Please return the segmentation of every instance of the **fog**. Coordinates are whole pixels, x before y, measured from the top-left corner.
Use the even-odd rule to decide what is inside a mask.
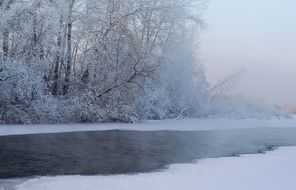
[[[25,1],[3,1],[0,5],[0,19],[0,90],[1,97],[0,124],[38,124],[118,122],[135,122],[141,120],[152,120],[188,117],[249,117],[262,118],[286,114],[269,103],[287,103],[295,101],[296,90],[293,90],[295,65],[296,59],[293,53],[296,45],[294,4],[291,0],[280,3],[276,1],[246,1],[228,0],[224,1],[212,0],[143,0],[110,1],[100,0],[76,1],[67,1],[29,0]],[[236,87],[229,89],[237,75],[227,76],[241,68],[246,67],[246,73]],[[265,98],[267,102],[239,96],[228,98],[218,95],[222,92],[227,93],[244,94],[248,96]],[[207,30],[198,30],[203,23],[208,23]],[[229,80],[216,84],[215,81],[225,77]],[[195,46],[201,38],[201,43],[197,52]],[[205,64],[205,70],[201,64]]]
[[[277,0],[251,0],[247,1],[241,0],[210,0],[204,19],[207,24],[207,29],[203,34],[201,38],[201,58],[205,65],[209,80],[213,83],[217,80],[240,68],[245,66],[247,71],[240,82],[234,90],[234,93],[240,93],[248,96],[264,98],[266,101],[274,103],[285,103],[296,102],[296,88],[294,88],[296,80],[296,56],[295,52],[296,46],[296,11],[295,13],[296,2],[292,0],[279,1]]]

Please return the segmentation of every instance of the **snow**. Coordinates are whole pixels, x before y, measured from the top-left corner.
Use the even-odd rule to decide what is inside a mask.
[[[126,130],[149,131],[165,130],[184,131],[211,130],[216,129],[225,129],[248,128],[270,127],[275,128],[296,127],[296,116],[292,119],[232,119],[222,118],[200,119],[169,120],[155,121],[144,121],[140,123],[132,124],[85,124],[51,125],[4,125],[0,126],[0,136],[13,135],[31,134],[54,133],[74,132],[85,131],[117,130]]]
[[[240,157],[233,157],[206,159],[201,160],[194,164],[184,164],[172,165],[168,170],[151,173],[132,175],[98,176],[69,176],[43,177],[29,180],[21,184],[17,185],[16,190],[63,190],[67,189],[76,190],[162,190],[194,190],[198,189],[207,190],[275,190],[283,189],[288,190],[294,190],[296,186],[295,174],[296,168],[296,147],[285,147],[272,152],[268,152],[265,154],[244,155]]]

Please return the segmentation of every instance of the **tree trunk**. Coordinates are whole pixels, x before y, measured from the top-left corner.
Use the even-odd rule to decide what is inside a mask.
[[[65,82],[63,90],[63,95],[66,95],[68,92],[70,84],[70,79],[72,64],[72,15],[74,3],[74,0],[69,0],[69,9],[67,23],[67,44],[66,61],[66,67],[65,78]]]
[[[58,37],[57,42],[57,49],[55,61],[54,72],[54,82],[52,86],[52,94],[55,96],[59,95],[59,90],[60,72],[60,63],[62,59],[62,44],[63,26],[63,16],[61,12],[60,21],[60,28]]]
[[[8,29],[4,29],[3,36],[3,54],[4,60],[8,57],[9,51],[9,31]]]

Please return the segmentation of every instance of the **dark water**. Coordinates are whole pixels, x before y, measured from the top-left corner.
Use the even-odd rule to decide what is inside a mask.
[[[16,136],[10,136],[0,137],[0,179],[27,177],[50,175],[71,175],[78,174],[83,175],[106,174],[117,174],[147,172],[164,168],[170,164],[175,163],[189,163],[197,159],[213,157],[230,156],[234,156],[244,153],[260,153],[267,150],[271,150],[275,147],[296,145],[296,129],[265,129],[250,129],[228,130],[185,132],[163,131],[148,132],[126,131],[114,131],[84,132],[57,134],[24,135]]]

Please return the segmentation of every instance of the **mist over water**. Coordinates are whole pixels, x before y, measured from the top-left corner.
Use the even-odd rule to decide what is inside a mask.
[[[58,134],[50,134],[28,135],[0,137],[0,142],[1,146],[0,153],[0,179],[42,176],[73,175],[122,174],[149,172],[166,168],[168,165],[176,163],[191,163],[197,159],[230,156],[236,156],[240,154],[261,153],[279,146],[287,146],[296,145],[296,129],[265,129],[249,129],[187,132],[165,131],[144,132],[130,131],[115,131],[85,132]]]

